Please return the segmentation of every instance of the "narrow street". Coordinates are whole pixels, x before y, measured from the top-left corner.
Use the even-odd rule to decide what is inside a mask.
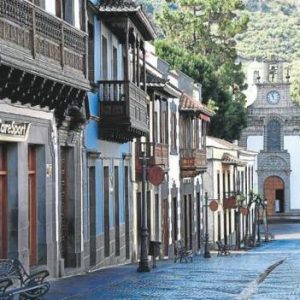
[[[300,265],[300,224],[277,224],[270,226],[270,230],[275,233],[276,240],[268,243],[263,243],[262,246],[244,253],[233,253],[227,257],[218,257],[214,252],[209,260],[199,256],[195,257],[194,263],[174,263],[170,261],[158,262],[157,268],[149,273],[136,273],[136,265],[129,265],[100,270],[96,272],[52,282],[50,292],[46,299],[114,299],[118,298],[135,299],[149,298],[158,299],[290,299],[300,299],[299,273]]]

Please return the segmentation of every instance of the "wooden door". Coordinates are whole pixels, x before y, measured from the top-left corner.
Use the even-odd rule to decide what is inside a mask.
[[[188,219],[189,225],[189,249],[193,249],[193,205],[192,196],[193,195],[189,194],[189,206],[188,204],[189,210],[189,215],[188,213],[189,217]]]
[[[126,251],[126,258],[129,259],[130,257],[130,224],[129,197],[129,169],[126,165],[125,170],[125,233]]]
[[[177,241],[178,235],[178,224],[177,207],[177,197],[173,197],[172,199],[173,203],[173,242],[175,243],[176,239]]]
[[[104,167],[104,251],[105,257],[106,257],[110,256],[110,220],[109,216],[110,212],[109,197],[109,169],[108,167]]]
[[[65,147],[61,147],[61,213],[60,217],[61,221],[60,236],[60,245],[62,258],[66,259],[65,260],[65,264],[67,267],[68,261],[68,230],[67,232],[68,226],[68,203],[67,198],[68,200],[67,180],[68,176],[67,167],[67,150]]]
[[[7,258],[7,155],[6,148],[5,144],[0,144],[0,259],[3,258]]]
[[[162,231],[163,237],[163,245],[164,249],[163,250],[164,256],[168,256],[169,237],[169,226],[168,209],[168,200],[164,198],[163,203],[162,215],[163,223],[163,233]]]
[[[28,235],[29,241],[30,266],[37,264],[37,216],[36,193],[36,150],[34,146],[29,146],[28,151],[28,206],[29,228]]]
[[[96,265],[96,170],[94,166],[90,167],[89,168],[89,191],[90,209],[89,213],[90,221],[90,266],[92,266]]]
[[[199,250],[201,247],[201,217],[201,203],[200,192],[197,192],[197,204],[196,202],[197,208],[197,244]]]

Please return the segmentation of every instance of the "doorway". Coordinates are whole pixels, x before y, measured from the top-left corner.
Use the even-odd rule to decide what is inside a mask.
[[[163,201],[162,208],[162,212],[163,230],[162,234],[163,236],[163,252],[164,256],[168,256],[169,237],[169,227],[168,208],[168,199],[164,199]]]
[[[7,215],[8,215],[7,210],[7,154],[6,145],[4,144],[0,144],[0,259],[8,258],[7,257],[7,242],[8,236]]]
[[[264,185],[264,196],[267,200],[267,212],[269,216],[274,215],[277,213],[284,213],[285,200],[284,197],[284,182],[280,177],[276,176],[270,176],[265,180]]]
[[[89,212],[90,218],[90,266],[92,266],[96,265],[96,171],[94,165],[93,167],[89,167],[89,194],[90,208]]]
[[[34,146],[30,145],[28,149],[28,213],[29,225],[28,240],[29,244],[30,262],[30,266],[37,265],[37,212],[36,177],[36,149]]]

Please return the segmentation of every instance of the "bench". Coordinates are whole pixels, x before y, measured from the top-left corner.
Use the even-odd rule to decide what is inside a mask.
[[[216,242],[218,249],[218,254],[217,254],[218,256],[223,255],[228,256],[226,255],[230,255],[229,248],[228,246],[219,241]]]
[[[193,260],[193,251],[191,250],[187,250],[184,245],[183,242],[184,241],[178,240],[176,241],[175,242],[175,255],[174,262],[176,263],[179,258],[179,260],[181,263],[183,259],[186,262],[188,262],[189,259],[191,263]]]
[[[273,234],[270,232],[265,233],[267,232],[261,232],[261,233],[260,235],[262,239],[265,239],[265,241],[271,241],[275,239],[274,234]]]
[[[38,300],[43,299],[43,297],[48,291],[51,285],[47,282],[40,284],[29,285],[17,288],[13,288],[9,289],[7,288],[13,286],[13,282],[11,279],[7,278],[2,278],[4,279],[0,279],[0,300],[12,300],[16,299],[33,300],[33,299]]]
[[[50,285],[49,283],[44,281],[49,274],[47,270],[40,271],[33,274],[28,274],[19,260],[15,259],[0,259],[0,279],[1,283],[0,288],[0,300],[5,299],[15,299],[17,295],[22,299],[42,299],[44,295],[49,291]],[[16,287],[15,282],[18,282],[18,287]],[[12,287],[9,289],[7,288]]]

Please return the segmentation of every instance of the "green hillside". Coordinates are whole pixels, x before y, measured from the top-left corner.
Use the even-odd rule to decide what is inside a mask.
[[[240,56],[246,58],[269,58],[273,55],[284,59],[290,62],[290,67],[293,85],[294,97],[296,101],[300,102],[300,0],[245,0],[246,8],[244,13],[249,15],[250,20],[248,26],[248,30],[237,37],[237,49]],[[139,3],[142,3],[150,15],[155,19],[155,13],[159,12],[161,7],[164,3],[168,2],[168,5],[173,6],[172,1],[146,0],[138,0]]]
[[[248,26],[248,30],[244,33],[238,36],[237,41],[237,49],[240,56],[248,58],[265,57],[269,58],[273,55],[284,59],[290,62],[292,86],[292,95],[295,102],[300,102],[300,15],[300,0],[248,0],[246,4],[247,6],[247,14],[249,14],[250,20]]]
[[[300,1],[296,0],[271,0],[267,1],[257,0],[248,0],[247,6],[250,19],[247,32],[244,33],[238,37],[238,51],[241,56],[252,57],[269,57],[273,54],[281,57],[287,60],[292,61],[300,59]]]

